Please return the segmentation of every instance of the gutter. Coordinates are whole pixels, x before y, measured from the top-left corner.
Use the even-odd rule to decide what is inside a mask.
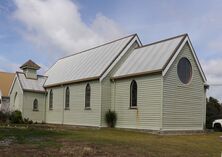
[[[97,77],[90,77],[85,79],[81,79],[69,81],[58,83],[46,85],[44,85],[44,88],[57,87],[65,85],[69,85],[70,84],[83,82],[90,81],[99,80],[100,78],[100,76],[95,76]]]

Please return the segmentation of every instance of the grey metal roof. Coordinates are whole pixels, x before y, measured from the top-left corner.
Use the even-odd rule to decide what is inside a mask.
[[[33,91],[40,92],[44,92],[45,90],[43,86],[47,78],[48,77],[38,75],[37,79],[27,79],[24,73],[18,72],[17,71],[17,76],[21,85],[22,89],[24,90]]]
[[[99,78],[116,58],[125,47],[136,35],[130,35],[130,36],[123,38],[117,40],[97,47],[78,53],[61,59],[56,62],[45,74],[48,78],[45,83],[44,85],[45,87],[55,85],[62,84],[74,81],[90,79],[95,78],[93,79]]]
[[[113,76],[113,78],[118,78],[130,76],[138,74],[153,72],[161,71],[167,63],[168,61],[172,56],[175,50],[181,42],[185,37],[187,35],[181,35],[176,37],[170,38],[168,39],[143,46],[134,50],[124,63],[121,66]]]

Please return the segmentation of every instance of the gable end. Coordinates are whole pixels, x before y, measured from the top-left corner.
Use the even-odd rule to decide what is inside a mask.
[[[204,82],[208,81],[207,80],[202,68],[195,52],[192,45],[190,40],[188,36],[188,34],[182,41],[179,45],[178,48],[177,48],[172,56],[163,68],[162,76],[163,75],[164,77],[169,70],[171,66],[174,62],[181,51],[186,44],[187,43],[189,47],[194,58],[195,62],[197,65],[199,71]]]

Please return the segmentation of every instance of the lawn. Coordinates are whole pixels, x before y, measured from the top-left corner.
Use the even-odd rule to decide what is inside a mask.
[[[122,156],[126,157],[131,156],[164,157],[189,157],[193,156],[198,157],[219,157],[222,150],[222,133],[213,133],[189,135],[154,135],[154,134],[114,129],[73,128],[67,127],[65,129],[61,127],[44,127],[36,125],[13,127],[0,126],[0,156],[48,156],[97,156],[95,157],[104,156]]]

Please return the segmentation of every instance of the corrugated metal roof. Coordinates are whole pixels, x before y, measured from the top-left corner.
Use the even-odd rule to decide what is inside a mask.
[[[118,78],[135,75],[135,74],[139,74],[152,72],[161,71],[167,63],[173,54],[175,50],[181,42],[185,37],[187,35],[182,35],[175,37],[171,38],[161,41],[157,42],[135,49],[127,59],[117,71],[114,75],[113,78]]]
[[[11,85],[12,85],[15,74],[15,73],[0,72],[0,87],[1,95],[4,96],[9,96],[9,92]]]
[[[48,77],[38,75],[37,79],[27,79],[24,73],[18,72],[17,71],[17,76],[21,85],[22,89],[25,90],[31,91],[44,92],[45,90],[43,86],[47,78]]]
[[[115,59],[125,47],[135,36],[136,35],[130,35],[130,36],[123,38],[117,40],[97,47],[78,53],[61,59],[56,62],[45,74],[48,78],[46,81],[44,86],[49,86],[61,84],[73,81],[79,80],[83,80],[91,78],[99,78]]]

